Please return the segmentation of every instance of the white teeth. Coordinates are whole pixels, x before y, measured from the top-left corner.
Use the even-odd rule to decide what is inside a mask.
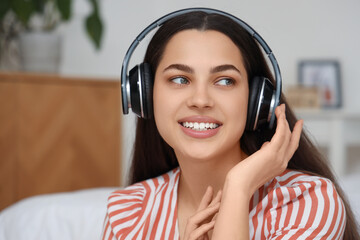
[[[215,123],[194,122],[182,122],[182,125],[187,128],[190,128],[194,130],[201,131],[212,129],[219,127],[219,125]]]

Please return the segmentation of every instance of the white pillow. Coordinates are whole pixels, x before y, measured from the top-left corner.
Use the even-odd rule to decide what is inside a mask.
[[[81,240],[100,239],[106,211],[107,199],[109,195],[116,188],[96,188],[71,192],[41,195],[36,196],[25,199],[18,202],[0,212],[0,239],[13,240],[11,239],[42,240],[72,239]]]

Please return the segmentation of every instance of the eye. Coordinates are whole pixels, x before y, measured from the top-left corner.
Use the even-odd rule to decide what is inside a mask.
[[[233,79],[229,78],[224,78],[219,80],[214,84],[222,86],[227,86],[234,85],[235,81]]]
[[[176,84],[182,85],[187,84],[189,84],[189,81],[184,77],[178,76],[180,77],[175,77],[170,79],[170,81]]]

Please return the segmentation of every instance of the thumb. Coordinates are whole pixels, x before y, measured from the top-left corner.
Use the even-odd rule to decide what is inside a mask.
[[[270,142],[268,141],[266,142],[264,142],[260,149],[261,149],[267,146]]]

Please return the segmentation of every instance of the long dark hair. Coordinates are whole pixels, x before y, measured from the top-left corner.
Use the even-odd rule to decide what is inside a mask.
[[[256,76],[264,76],[270,79],[274,84],[274,79],[259,46],[250,34],[239,25],[230,19],[221,15],[215,14],[209,14],[202,12],[193,12],[170,19],[160,27],[153,37],[148,46],[144,61],[150,64],[153,73],[155,73],[164,51],[166,45],[173,35],[181,31],[191,29],[196,29],[200,31],[213,30],[220,32],[228,36],[237,46],[240,50],[248,76],[249,81]],[[132,165],[130,175],[130,184],[134,183],[158,176],[178,166],[178,163],[173,149],[163,140],[158,131],[154,119],[137,119],[137,126]],[[288,168],[324,177],[330,179],[334,184],[338,192],[344,203],[346,211],[346,218],[345,239],[360,239],[355,220],[352,212],[343,192],[339,186],[332,172],[324,158],[303,131],[298,148],[288,165]],[[262,145],[265,141],[269,141],[275,132],[275,127],[271,130],[265,128],[255,131],[245,131],[240,140],[240,145],[242,149],[246,154],[250,155],[259,150]],[[279,103],[285,103],[286,107],[286,115],[291,131],[297,120],[295,115],[286,101],[285,97],[282,95]]]

